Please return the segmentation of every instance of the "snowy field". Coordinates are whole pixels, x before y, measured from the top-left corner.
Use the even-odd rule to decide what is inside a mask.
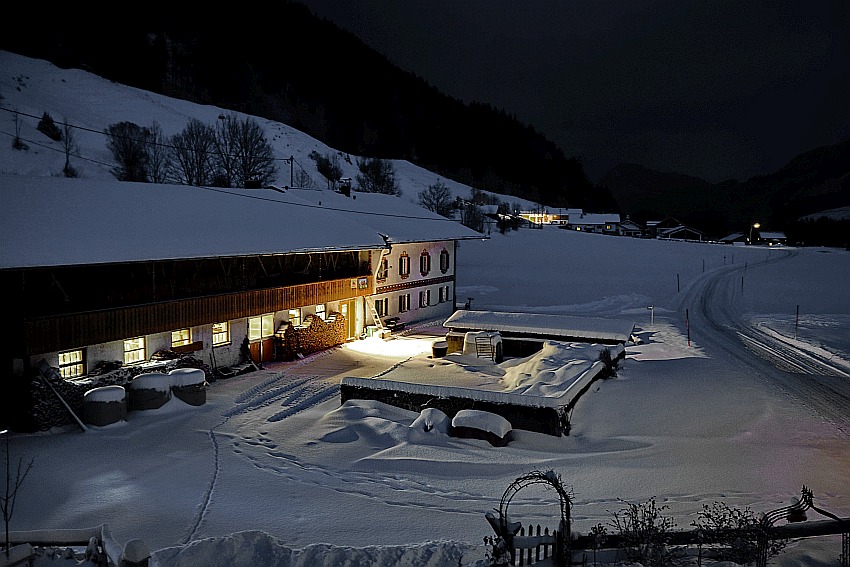
[[[206,406],[190,407],[174,399],[159,410],[131,413],[127,422],[99,428],[14,436],[13,453],[36,459],[13,522],[15,530],[108,525],[118,542],[141,537],[162,565],[191,565],[201,553],[215,566],[253,549],[255,565],[333,565],[350,556],[363,565],[453,565],[484,561],[483,537],[491,533],[483,514],[497,507],[503,492],[514,479],[533,470],[554,470],[572,490],[573,531],[584,533],[628,503],[656,498],[680,529],[688,529],[704,506],[716,501],[760,513],[793,503],[804,484],[813,491],[817,506],[843,517],[850,515],[850,420],[847,416],[850,312],[835,283],[850,267],[850,253],[823,249],[746,249],[704,244],[646,241],[552,230],[520,232],[464,245],[458,260],[463,294],[475,295],[474,306],[634,320],[641,344],[630,346],[616,378],[597,383],[571,413],[572,433],[562,438],[517,430],[508,447],[494,448],[484,441],[448,437],[437,428],[428,433],[414,426],[419,414],[372,402],[311,401],[345,377],[378,376],[398,364],[416,365],[431,350],[434,328],[413,329],[408,337],[364,340],[303,360],[211,384]],[[777,565],[833,565],[841,546],[835,537],[796,542],[773,562]],[[511,515],[528,524],[551,524],[557,516],[557,500],[541,488],[515,498]],[[512,268],[552,283],[535,286],[500,285],[507,273],[487,257],[511,257]],[[747,336],[758,331],[785,346],[789,361],[769,360]],[[818,371],[791,368],[794,352],[825,361]],[[547,263],[534,266],[540,256],[518,253],[531,245],[547,250]],[[720,260],[702,272],[702,258]],[[630,269],[647,266],[626,281]],[[599,257],[615,259],[596,267]],[[558,272],[568,264],[573,275]],[[551,289],[547,304],[542,288]]]
[[[461,244],[458,256],[458,304],[472,298],[472,309],[598,317],[633,323],[641,344],[629,346],[616,378],[596,383],[571,413],[572,433],[564,438],[516,430],[508,447],[493,447],[484,441],[449,437],[436,428],[428,432],[416,426],[420,414],[373,402],[340,403],[336,388],[344,377],[378,377],[398,364],[426,357],[440,327],[411,328],[409,336],[383,341],[357,341],[293,364],[282,364],[211,384],[205,406],[193,407],[174,399],[158,410],[130,413],[127,422],[101,427],[11,435],[11,453],[35,463],[19,494],[11,530],[50,530],[108,525],[116,541],[144,540],[159,567],[198,565],[216,566],[365,565],[378,567],[482,565],[490,528],[485,519],[513,480],[534,470],[553,470],[572,491],[572,531],[585,533],[598,522],[607,525],[624,504],[656,498],[679,529],[688,529],[704,506],[717,501],[761,513],[795,502],[804,484],[813,491],[816,505],[842,517],[850,516],[850,308],[846,290],[850,253],[844,250],[743,247],[611,237],[549,229],[516,232]],[[38,117],[45,111],[89,129],[79,135],[80,154],[93,159],[73,163],[86,178],[110,178],[102,130],[110,124],[127,119],[144,125],[158,119],[167,135],[181,130],[190,116],[213,122],[221,111],[126,88],[93,76],[0,52],[2,106]],[[22,152],[0,145],[0,172],[19,175],[52,175],[61,171],[65,156],[45,142]],[[520,492],[511,505],[513,520],[555,527],[559,506],[551,493],[541,488]],[[836,537],[794,541],[773,565],[835,565],[840,548]],[[265,123],[277,155],[295,155],[297,164],[310,167],[309,152],[329,149],[284,125]],[[412,199],[438,177],[404,162],[396,162],[404,198]],[[34,120],[25,116],[21,135],[38,141]],[[11,112],[2,112],[2,132],[14,132]],[[562,362],[558,356],[538,367],[547,372]],[[451,190],[468,197],[468,187],[451,184]],[[540,377],[530,369],[523,385]]]

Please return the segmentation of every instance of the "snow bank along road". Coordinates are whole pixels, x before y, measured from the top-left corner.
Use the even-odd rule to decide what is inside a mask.
[[[848,411],[850,407],[850,375],[847,368],[830,360],[826,353],[813,348],[804,348],[805,344],[777,334],[766,332],[742,319],[742,300],[746,293],[746,280],[775,262],[792,262],[799,252],[790,248],[772,254],[764,263],[737,265],[725,267],[697,281],[686,293],[679,310],[683,315],[687,312],[691,337],[707,347],[726,353],[755,378],[767,381],[813,413],[827,420],[846,435],[850,435],[847,425]]]

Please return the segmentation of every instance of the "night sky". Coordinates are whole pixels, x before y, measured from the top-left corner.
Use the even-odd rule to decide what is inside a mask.
[[[533,127],[562,148],[567,157],[579,157],[593,182],[618,163],[637,163],[655,169],[692,175],[714,182],[730,179],[742,180],[778,169],[799,153],[850,138],[850,3],[845,0],[714,1],[666,0],[562,0],[528,1],[474,0],[300,0],[317,14],[348,30],[399,67],[418,76],[448,95],[467,102],[489,103]]]

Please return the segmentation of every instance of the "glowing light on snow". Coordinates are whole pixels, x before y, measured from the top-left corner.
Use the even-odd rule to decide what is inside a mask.
[[[401,356],[413,356],[431,351],[434,340],[430,339],[414,338],[395,338],[386,340],[376,337],[369,337],[365,339],[344,344],[344,348],[365,354],[380,355],[384,355],[396,357]]]

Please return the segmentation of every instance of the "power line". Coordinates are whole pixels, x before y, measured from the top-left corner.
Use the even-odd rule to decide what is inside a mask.
[[[115,137],[119,139],[128,140],[145,144],[165,147],[174,150],[187,150],[187,148],[166,143],[145,139],[141,139],[125,136],[115,135],[102,131],[60,121],[59,123],[67,127],[108,137]],[[42,120],[42,117],[19,111],[7,108],[0,107],[0,110],[38,120]],[[290,158],[278,158],[272,157],[272,161],[281,161],[290,162]],[[227,154],[231,157],[238,157],[237,155]],[[147,128],[140,126],[141,129],[147,130]],[[303,172],[303,166],[299,165]],[[188,150],[192,151],[190,147]]]
[[[104,136],[108,138],[114,138],[167,148],[172,150],[193,151],[191,148],[187,149],[180,146],[177,146],[150,139],[141,139],[109,133],[61,121],[60,123],[67,127]],[[293,155],[288,158],[269,158],[273,161],[278,161],[287,162],[290,166],[290,177],[293,178],[293,166],[298,165],[299,171],[309,179],[311,183],[316,183],[312,176],[310,175],[301,163],[296,160]],[[41,121],[43,117],[7,108],[0,107],[1,110]],[[26,139],[19,136],[13,136],[19,139],[50,150],[64,152],[64,150],[58,150],[32,140]],[[108,164],[77,154],[70,154],[81,159],[109,167],[113,164]],[[239,155],[227,154],[230,157],[238,158]],[[292,178],[289,183],[293,183]]]
[[[206,186],[193,186],[202,189],[247,198],[300,207],[311,208],[362,215],[419,220],[437,221],[458,222],[455,220],[444,217],[438,218],[375,212],[371,211],[360,211],[349,209],[302,203],[270,198],[241,192],[235,193],[225,189]],[[64,150],[51,147],[42,143],[20,137],[1,130],[0,133],[46,149],[65,154]],[[111,168],[111,164],[104,163],[78,154],[70,154],[77,158]],[[94,130],[77,127],[89,131],[104,134]],[[31,115],[25,114],[25,116],[34,117]],[[288,161],[291,158],[284,158]]]
[[[47,150],[63,154],[66,154],[64,149],[52,147],[40,142],[25,138],[0,130],[0,134],[3,134],[13,138],[16,138],[26,143],[43,148]],[[70,152],[68,155],[72,156],[81,160],[86,161],[107,167],[112,167],[112,164],[107,163],[91,158],[86,157],[78,153]]]

